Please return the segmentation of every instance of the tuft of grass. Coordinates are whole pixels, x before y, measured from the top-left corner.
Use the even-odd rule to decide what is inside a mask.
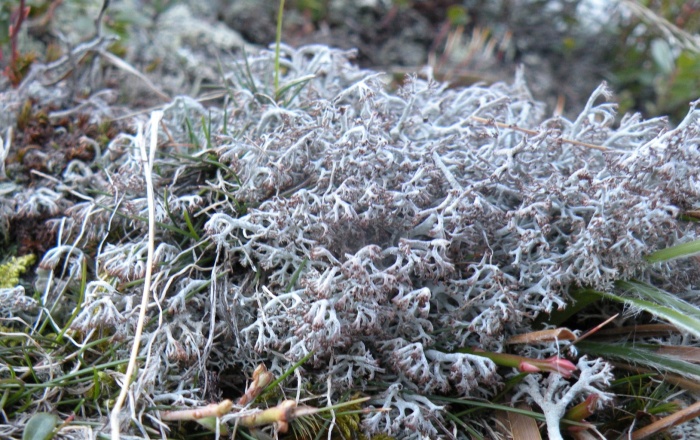
[[[647,312],[658,318],[666,320],[681,330],[700,338],[700,308],[680,299],[675,295],[650,285],[635,281],[617,281],[616,288],[625,292],[624,297],[606,293],[606,298],[622,302],[637,309]]]
[[[645,326],[634,325],[626,334],[627,342],[619,341],[625,334],[624,329],[617,329],[613,332],[603,332],[588,339],[574,342],[578,352],[610,360],[618,369],[618,379],[612,384],[612,391],[616,392],[618,402],[613,414],[603,426],[611,432],[624,432],[632,425],[640,426],[635,420],[635,415],[641,412],[652,415],[680,413],[681,409],[671,396],[686,392],[697,393],[700,389],[697,385],[700,381],[700,368],[695,359],[694,347],[662,345],[659,341],[667,338],[669,330],[700,338],[700,308],[695,305],[681,299],[676,295],[650,284],[634,280],[617,280],[613,292],[602,292],[591,289],[578,289],[573,296],[583,298],[584,307],[592,302],[593,297],[610,301],[609,306],[616,303],[630,308],[639,315],[643,313],[670,324],[667,329],[658,325],[649,327],[654,330],[659,327],[660,333],[650,333],[656,342],[650,344],[644,332]],[[660,250],[646,257],[647,261],[652,264],[693,256],[699,251],[698,240]],[[645,428],[640,428],[638,434],[632,432],[632,438],[644,438]],[[660,435],[682,420],[653,432]]]

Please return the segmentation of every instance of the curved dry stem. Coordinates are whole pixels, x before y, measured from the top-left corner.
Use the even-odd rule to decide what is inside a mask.
[[[148,305],[152,274],[155,234],[155,205],[152,176],[152,170],[157,146],[158,126],[163,116],[163,112],[157,111],[151,114],[150,150],[147,155],[145,141],[141,132],[138,137],[146,183],[148,206],[148,218],[149,222],[148,235],[148,252],[142,299],[140,312],[131,352],[130,359],[120,393],[110,415],[111,436],[112,440],[120,440],[119,415],[125,401],[135,368]]]

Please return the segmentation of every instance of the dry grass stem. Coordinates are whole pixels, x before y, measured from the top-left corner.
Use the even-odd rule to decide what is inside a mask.
[[[133,339],[133,343],[129,362],[120,393],[110,414],[111,438],[115,440],[120,440],[120,413],[127,395],[135,369],[148,306],[151,283],[152,279],[153,259],[155,243],[155,202],[153,185],[152,172],[157,147],[158,131],[158,126],[163,116],[163,112],[157,111],[151,115],[150,128],[150,150],[146,152],[146,140],[142,133],[138,136],[138,140],[146,183],[148,206],[148,250],[141,306],[136,330]]]
[[[527,129],[511,124],[507,124],[476,116],[470,116],[470,118],[480,123],[487,125],[493,125],[500,128],[509,129],[517,131],[533,136],[541,134],[535,130]],[[561,142],[570,144],[606,152],[617,152],[615,151],[603,146],[574,140],[565,138],[561,138]]]
[[[697,402],[689,406],[640,429],[634,431],[631,435],[631,440],[641,440],[649,438],[654,435],[666,432],[671,428],[686,422],[700,416],[700,402]]]

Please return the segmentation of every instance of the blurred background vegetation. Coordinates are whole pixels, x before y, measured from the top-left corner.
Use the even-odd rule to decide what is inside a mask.
[[[668,115],[672,121],[678,121],[687,111],[687,104],[700,96],[700,0],[365,0],[361,2],[342,0],[287,0],[285,7],[283,41],[293,45],[321,43],[344,48],[357,48],[361,66],[392,72],[400,79],[404,73],[419,71],[426,63],[432,66],[436,77],[460,85],[483,81],[511,80],[517,66],[523,65],[534,96],[547,102],[552,110],[573,116],[579,111],[594,88],[605,79],[616,92],[621,112],[640,111],[646,116]],[[20,0],[5,0],[0,3],[0,45],[3,57],[0,65],[6,74],[11,71],[20,76],[34,60],[49,61],[59,56],[72,41],[71,35],[84,36],[101,4],[102,0],[24,0],[31,10],[17,38],[22,58],[12,62],[10,26],[19,8]],[[104,24],[106,30],[122,38],[112,49],[120,57],[139,50],[129,39],[132,27],[152,25],[160,14],[175,5],[185,3],[204,20],[224,22],[251,43],[266,46],[274,41],[278,0],[222,0],[203,3],[189,0],[112,0]]]

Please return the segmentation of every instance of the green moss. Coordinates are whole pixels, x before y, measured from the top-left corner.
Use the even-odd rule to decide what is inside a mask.
[[[0,288],[11,288],[19,284],[19,278],[21,274],[25,272],[28,268],[34,264],[36,260],[36,256],[32,254],[28,254],[20,257],[13,257],[7,262],[1,265],[0,266]]]
[[[350,413],[337,416],[336,427],[340,434],[340,438],[355,438],[361,431],[361,422],[359,414],[355,412]],[[348,411],[358,411],[362,409],[359,403],[358,405],[353,405],[347,408]]]

